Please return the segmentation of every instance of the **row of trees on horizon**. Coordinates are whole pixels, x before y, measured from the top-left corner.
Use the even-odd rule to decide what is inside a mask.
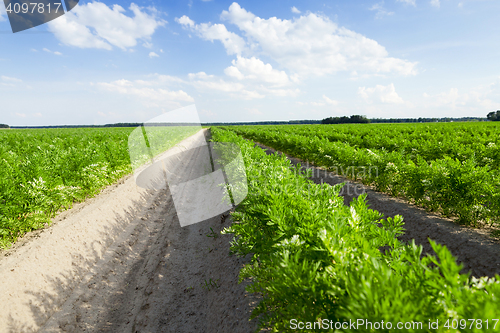
[[[201,126],[217,126],[240,125],[272,125],[315,124],[332,124],[355,123],[406,123],[429,122],[443,122],[466,121],[500,121],[500,110],[496,110],[488,113],[486,118],[476,117],[469,117],[453,118],[449,117],[439,118],[375,118],[368,119],[366,116],[360,115],[356,115],[336,117],[330,117],[320,120],[302,120],[280,121],[237,122],[226,122],[202,123]],[[0,128],[79,128],[86,127],[90,128],[101,127],[137,127],[143,125],[142,123],[114,123],[116,124],[94,125],[68,125],[46,126],[15,126],[11,127],[6,124],[0,124]],[[180,125],[194,125],[185,123]]]

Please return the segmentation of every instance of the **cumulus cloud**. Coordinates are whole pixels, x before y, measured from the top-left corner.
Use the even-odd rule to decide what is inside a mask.
[[[322,96],[326,103],[327,104],[334,106],[338,105],[338,101],[334,100],[333,100],[329,98],[325,95]]]
[[[425,93],[423,94],[425,107],[432,107],[447,108],[453,110],[464,108],[474,111],[478,108],[493,109],[498,109],[500,105],[500,94],[492,88],[496,85],[491,83],[491,85],[472,88],[466,93],[460,93],[458,88],[451,88],[447,91],[432,95]]]
[[[265,96],[253,90],[249,90],[242,84],[224,80],[224,79],[216,77],[212,75],[208,75],[204,72],[200,72],[198,73],[191,73],[187,76],[190,80],[189,84],[200,90],[221,92],[228,93],[232,96],[238,98],[247,99],[245,100],[265,98]]]
[[[297,104],[301,106],[311,105],[314,106],[320,107],[329,105],[332,106],[336,106],[338,105],[338,101],[330,99],[330,98],[325,95],[323,95],[322,98],[322,100],[318,101],[306,102],[302,102],[298,101]]]
[[[233,66],[228,67],[223,71],[227,76],[233,77],[239,80],[247,79],[260,81],[271,84],[275,86],[283,86],[291,83],[288,76],[284,71],[280,71],[272,68],[272,66],[254,57],[246,58],[238,56],[237,59],[232,61]]]
[[[52,51],[46,48],[43,48],[43,52],[44,50],[45,52],[60,56],[63,54],[57,51]]]
[[[402,2],[407,4],[409,5],[416,6],[416,0],[397,0],[398,2]]]
[[[159,57],[159,55],[158,54],[154,52],[150,52],[149,55],[150,58]]]
[[[291,8],[292,13],[299,14],[301,14],[301,11],[294,6]]]
[[[213,75],[209,75],[204,72],[192,73],[188,74],[189,81],[184,83],[189,84],[199,90],[219,92],[228,93],[231,97],[248,100],[264,98],[268,96],[276,96],[280,97],[291,96],[295,96],[300,93],[300,89],[288,89],[278,88],[274,85],[267,86],[263,84],[261,84],[263,81],[252,82],[251,80],[243,83],[236,81],[239,76],[231,72],[233,70],[226,68],[226,72],[230,72],[229,78],[231,80]],[[236,67],[232,66],[241,75],[241,79],[245,79],[245,77]]]
[[[232,32],[228,31],[224,24],[211,24],[209,23],[195,24],[195,22],[188,17],[184,15],[184,16],[174,19],[185,28],[190,30],[196,33],[200,37],[206,40],[211,41],[217,40],[221,42],[226,49],[227,54],[231,55],[234,54],[241,54],[245,47],[245,42],[243,38]]]
[[[374,4],[373,6],[369,8],[369,10],[374,11],[376,11],[375,18],[377,19],[381,19],[386,16],[390,16],[394,14],[394,12],[390,12],[385,9],[383,5],[384,5],[384,1],[382,1],[382,2]]]
[[[380,85],[376,85],[375,87],[369,88],[363,87],[359,87],[358,93],[365,101],[369,103],[378,102],[389,104],[403,104],[404,102],[402,98],[396,93],[394,85],[392,83],[386,86]]]
[[[427,106],[438,107],[447,106],[453,109],[460,105],[464,105],[468,98],[468,94],[460,96],[457,88],[452,88],[448,91],[444,92],[438,94],[432,95],[425,93],[423,95]]]
[[[233,2],[228,11],[222,11],[221,18],[236,26],[242,33],[246,39],[230,32],[232,39],[238,41],[237,52],[232,43],[225,47],[229,54],[240,54],[246,52],[253,55],[260,54],[275,60],[281,67],[302,75],[320,75],[330,74],[340,71],[365,71],[379,73],[396,73],[404,75],[416,75],[416,63],[388,56],[387,50],[375,41],[348,29],[339,26],[326,17],[319,14],[310,13],[291,20],[281,19],[274,17],[267,19],[261,18],[248,11]],[[177,22],[193,29],[200,29],[188,17],[184,17]]]
[[[125,15],[125,9],[119,5],[115,5],[111,8],[100,2],[92,2],[85,4],[79,5],[65,15],[48,23],[48,28],[56,37],[60,41],[64,44],[82,48],[97,48],[111,50],[113,46],[123,49],[131,48],[137,45],[137,40],[141,39],[147,42],[158,27],[163,26],[166,22],[162,20],[158,20],[154,14],[149,14],[142,10],[137,4],[132,3],[129,8],[133,13],[133,17]]]
[[[440,6],[440,0],[431,0],[430,3],[431,5],[437,8],[441,7]]]
[[[101,89],[111,92],[137,97],[147,106],[165,106],[169,107],[173,106],[177,107],[180,106],[180,102],[194,102],[193,98],[183,90],[172,91],[167,89],[159,88],[143,87],[145,86],[144,82],[134,82],[123,79],[111,82],[101,82],[97,84]]]
[[[479,112],[483,113],[500,109],[500,77],[497,77],[497,79],[490,83],[473,87],[469,87],[465,89],[466,92],[461,91],[457,88],[453,87],[441,92],[432,94],[424,93],[423,96],[423,106],[426,108],[437,108],[441,110],[461,111],[463,115],[471,114],[473,112]]]

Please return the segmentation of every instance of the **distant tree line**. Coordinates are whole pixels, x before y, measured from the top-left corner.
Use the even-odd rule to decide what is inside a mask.
[[[290,121],[270,121],[248,122],[220,122],[206,123],[202,123],[202,126],[221,126],[244,125],[282,125],[305,124],[321,124],[321,120],[292,120]]]
[[[143,125],[145,123],[114,123],[116,124],[94,125],[60,125],[38,126],[12,126],[11,128],[21,129],[40,128],[46,128],[44,129],[51,128],[98,128],[121,127],[138,127]],[[194,126],[200,124],[192,123],[147,123],[146,127],[147,126]]]
[[[354,123],[369,123],[370,121],[369,119],[364,116],[360,115],[352,115],[349,117],[345,116],[339,117],[332,117],[326,118],[321,121],[321,124],[333,124]]]
[[[137,127],[142,125],[142,123],[116,123],[114,124],[107,124],[101,126],[103,127]],[[99,127],[101,127],[100,125]]]
[[[370,119],[370,123],[417,123],[422,122],[420,123],[431,122],[457,122],[478,121],[486,121],[486,118],[474,117],[469,117],[453,118],[449,117],[439,118],[423,118],[378,118]]]
[[[498,111],[493,111],[489,113],[488,112],[487,118],[488,120],[493,121],[500,121],[500,110],[496,110]]]
[[[500,110],[488,113],[487,118],[473,117],[449,118],[451,117],[439,118],[373,118],[369,119],[361,115],[356,115],[337,117],[331,117],[320,120],[301,120],[279,121],[238,122],[223,122],[201,123],[202,126],[219,126],[242,125],[286,125],[309,124],[331,124],[354,123],[407,123],[430,122],[452,122],[475,121],[500,121]],[[135,127],[142,126],[143,123],[129,122],[131,123],[120,123],[100,125],[63,125],[41,126],[11,126],[4,124],[0,124],[0,128],[15,128],[19,129],[36,128],[91,128],[114,127]],[[163,126],[167,125],[184,126],[193,126],[198,124],[190,123],[178,123],[174,124],[168,123],[148,123],[147,126]]]

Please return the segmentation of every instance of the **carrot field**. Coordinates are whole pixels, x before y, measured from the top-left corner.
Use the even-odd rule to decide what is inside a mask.
[[[136,165],[132,166],[129,151],[129,144],[134,150],[134,145],[140,138],[144,139],[140,126],[136,131],[139,135],[131,135],[135,128],[62,128],[40,129],[5,129],[0,131],[0,248],[7,248],[19,237],[29,231],[39,229],[51,223],[51,219],[60,211],[71,207],[76,202],[80,202],[95,195],[107,186],[133,171],[131,167],[136,167],[151,157],[164,151],[176,143],[198,131],[198,127],[168,127],[168,131],[163,127],[148,127],[150,151],[134,160]]]
[[[436,211],[453,218],[460,223],[472,225],[486,224],[498,226],[500,213],[500,125],[493,122],[470,122],[464,123],[358,124],[326,125],[236,126],[226,128],[238,134],[289,154],[347,177],[373,186],[378,190],[395,196],[404,198],[431,211]]]
[[[298,166],[293,167],[285,155],[270,154],[235,133],[279,146],[278,142],[304,157],[315,152],[315,157],[330,155],[334,159],[360,158],[355,151],[365,152],[370,148],[353,148],[345,142],[330,142],[327,138],[310,135],[327,132],[335,133],[335,127],[321,127],[307,126],[293,127],[250,127],[212,128],[213,139],[224,142],[234,142],[240,146],[245,163],[248,180],[248,196],[232,215],[234,224],[223,232],[236,236],[230,249],[240,256],[252,255],[252,261],[241,270],[240,279],[249,279],[251,283],[247,290],[263,297],[251,315],[261,318],[261,327],[274,332],[302,331],[313,332],[327,331],[350,332],[491,332],[500,330],[498,314],[500,310],[500,277],[477,279],[461,273],[461,267],[446,247],[431,241],[432,247],[436,254],[422,256],[422,246],[398,241],[397,237],[404,232],[404,222],[401,216],[384,219],[381,213],[368,208],[365,193],[346,206],[339,194],[342,185],[314,184]],[[370,130],[364,127],[340,127],[344,132]],[[389,162],[381,149],[373,153],[383,157],[386,166]],[[339,156],[342,148],[349,151],[351,155]],[[310,134],[301,136],[301,130]]]

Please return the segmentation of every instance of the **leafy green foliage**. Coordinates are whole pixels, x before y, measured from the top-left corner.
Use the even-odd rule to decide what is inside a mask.
[[[262,294],[262,300],[253,312],[252,317],[261,316],[261,327],[268,327],[274,332],[294,331],[289,324],[293,318],[305,322],[317,322],[325,319],[337,322],[361,319],[374,321],[407,322],[423,322],[423,330],[416,327],[406,330],[410,332],[424,331],[459,332],[442,326],[449,319],[480,318],[484,321],[497,318],[500,311],[500,277],[475,279],[459,273],[461,269],[445,246],[430,242],[438,257],[426,256],[422,258],[422,246],[399,243],[397,236],[403,233],[403,221],[400,216],[384,219],[381,214],[367,207],[364,194],[346,207],[338,194],[342,185],[333,186],[313,184],[298,167],[293,167],[285,157],[275,154],[269,155],[233,132],[218,128],[212,128],[212,139],[222,142],[233,142],[240,146],[244,160],[248,179],[248,196],[232,215],[234,223],[222,232],[235,234],[231,247],[232,252],[241,255],[253,254],[252,261],[241,270],[240,279],[252,278],[248,291]],[[428,319],[442,323],[437,330],[428,328]],[[359,328],[355,330],[348,328],[341,331],[367,332],[376,330]],[[492,331],[483,326],[463,331]]]
[[[74,202],[79,202],[97,194],[103,188],[132,171],[129,148],[138,143],[128,139],[134,128],[75,128],[53,129],[14,129],[0,131],[0,248],[9,247],[15,239],[29,231],[40,228],[49,223],[58,211],[71,207]],[[148,138],[153,147],[149,154],[137,158],[135,167],[166,150],[178,142],[198,131],[199,127],[184,126],[148,127]]]
[[[227,128],[245,137],[262,143],[346,176],[375,186],[378,190],[403,197],[430,210],[439,211],[448,216],[455,217],[460,223],[475,224],[479,221],[498,224],[500,212],[500,125],[493,123],[482,123],[409,124],[337,125],[333,126],[317,125],[285,126],[240,126]]]
[[[112,183],[130,171],[130,162],[127,149],[127,139],[131,129],[52,129],[10,130],[0,132],[0,247],[6,248],[18,237],[29,231],[43,227],[59,210],[71,207],[74,203],[96,194],[105,186]]]

